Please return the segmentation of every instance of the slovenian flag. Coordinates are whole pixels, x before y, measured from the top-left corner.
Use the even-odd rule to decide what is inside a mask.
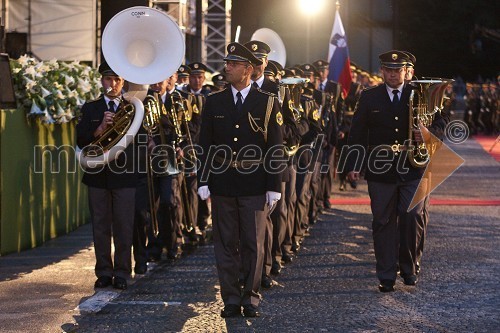
[[[329,58],[329,71],[328,80],[331,80],[340,83],[342,87],[342,94],[345,99],[350,89],[352,78],[350,68],[350,60],[344,28],[340,16],[338,8],[336,11],[334,23],[330,39],[328,60]]]

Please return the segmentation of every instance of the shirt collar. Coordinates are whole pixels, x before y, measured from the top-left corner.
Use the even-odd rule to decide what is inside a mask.
[[[247,96],[251,89],[251,84],[249,84],[249,85],[240,91],[240,92],[242,96],[242,101],[244,102]],[[237,89],[236,89],[231,85],[231,89],[235,103],[236,103],[237,99],[236,93],[237,95],[238,91]]]
[[[259,88],[263,86],[262,85],[264,81],[264,76],[263,74],[260,78],[255,81],[253,81],[250,83],[254,84],[252,83],[256,82],[259,87]]]
[[[386,89],[391,99],[394,94],[393,95],[393,90],[398,90],[398,96],[400,96],[402,92],[404,86],[404,82],[403,84],[396,88],[393,88],[389,87],[386,83]]]
[[[112,101],[115,103],[115,107],[118,107],[121,101],[121,97],[117,97],[113,99],[110,99],[108,96],[104,95],[104,100],[105,98],[106,105],[109,105],[109,102]]]

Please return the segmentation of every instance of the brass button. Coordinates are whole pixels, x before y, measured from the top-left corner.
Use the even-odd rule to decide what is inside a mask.
[[[398,142],[398,140],[395,140],[396,145]]]
[[[400,119],[396,116],[395,119],[396,120]]]
[[[238,142],[238,138],[234,137],[236,138],[232,139],[236,142],[237,140]]]
[[[396,151],[395,156],[398,156],[400,154],[397,152]]]
[[[239,125],[235,125],[235,128],[239,128]]]
[[[233,152],[233,155],[237,155],[237,152]]]
[[[398,132],[400,130],[397,128],[396,127],[395,132]]]

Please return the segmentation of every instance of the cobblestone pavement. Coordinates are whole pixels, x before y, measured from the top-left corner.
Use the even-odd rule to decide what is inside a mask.
[[[302,332],[498,332],[500,328],[500,206],[455,206],[433,205],[430,210],[431,218],[419,282],[416,287],[405,286],[399,279],[395,293],[378,293],[371,233],[371,216],[368,204],[337,206],[323,214],[306,239],[296,260],[284,268],[271,289],[262,292],[261,317],[253,319],[239,318],[224,319],[220,317],[221,302],[212,245],[199,247],[175,262],[162,262],[143,277],[134,279],[127,290],[119,293],[110,288],[104,290],[111,300],[98,312],[72,311],[79,304],[83,307],[91,292],[66,311],[74,316],[58,324],[59,332]],[[489,156],[473,141],[454,147],[467,162],[433,194],[433,198],[465,198],[500,199],[499,164]],[[361,183],[357,190],[339,193],[336,188],[334,196],[362,197],[367,195],[366,184]],[[94,276],[84,282],[86,290],[94,283]]]

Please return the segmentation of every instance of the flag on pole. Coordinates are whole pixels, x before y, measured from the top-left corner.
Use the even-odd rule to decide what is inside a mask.
[[[343,97],[345,98],[349,92],[352,79],[350,68],[350,61],[348,48],[344,28],[340,17],[338,5],[337,6],[334,23],[330,39],[328,59],[329,61],[329,72],[328,79],[337,82],[341,84]]]

